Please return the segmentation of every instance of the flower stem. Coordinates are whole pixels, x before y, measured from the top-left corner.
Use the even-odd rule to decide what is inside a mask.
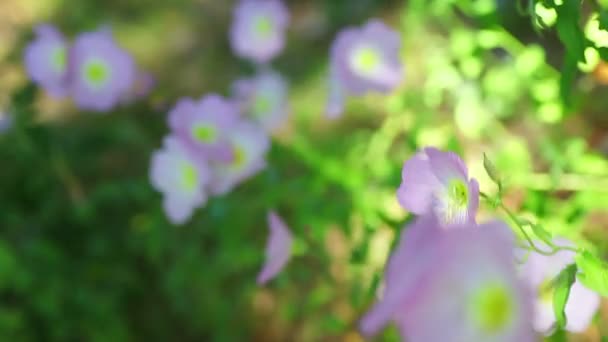
[[[482,192],[480,192],[481,197],[482,197],[492,205],[496,208],[499,208],[506,213],[506,214],[510,219],[518,228],[521,233],[528,244],[527,248],[528,248],[542,255],[549,256],[565,250],[570,251],[577,253],[580,251],[576,248],[568,246],[559,246],[553,245],[549,240],[548,244],[551,249],[548,251],[543,250],[537,247],[530,236],[522,225],[520,221],[510,209],[505,206],[503,202],[499,199],[494,199]]]

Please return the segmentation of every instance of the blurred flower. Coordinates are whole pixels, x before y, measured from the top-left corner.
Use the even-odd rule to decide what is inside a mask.
[[[127,104],[141,99],[149,95],[156,85],[156,81],[153,75],[148,72],[138,70],[135,75],[135,79],[131,88],[127,93],[123,95],[122,101]]]
[[[78,106],[84,109],[103,111],[109,110],[117,104],[133,86],[136,71],[134,63],[130,55],[116,44],[109,30],[104,29],[94,32],[89,32],[79,35],[76,39],[69,55],[70,61],[69,74],[71,91]]]
[[[140,99],[148,96],[156,84],[156,80],[152,74],[145,71],[139,70],[135,75],[135,82],[133,82],[133,87],[131,90],[131,97],[136,100],[136,99]]]
[[[270,234],[266,248],[266,262],[259,274],[257,278],[257,283],[263,285],[273,278],[282,270],[289,260],[291,256],[291,250],[293,241],[293,237],[289,229],[282,219],[273,211],[268,212],[268,222]]]
[[[439,223],[431,214],[419,218],[403,235],[387,266],[384,296],[361,321],[362,331],[368,335],[374,334],[391,320],[397,324],[404,339],[411,342],[428,341],[536,341],[532,323],[532,303],[524,285],[520,283],[515,270],[513,251],[513,240],[509,229],[504,223],[494,222],[480,225],[478,229],[466,229],[474,226],[470,223],[460,226],[464,229],[441,230]]]
[[[262,125],[267,131],[271,131],[277,128],[284,123],[289,111],[287,99],[288,93],[288,86],[286,80],[278,73],[266,69],[254,77],[249,79],[242,79],[235,82],[233,88],[237,100],[241,105],[242,109],[248,117]]]
[[[141,98],[147,96],[154,88],[156,84],[156,80],[152,74],[148,72],[143,71],[139,71],[136,76],[133,91],[136,98]]]
[[[412,213],[420,215],[430,212],[434,212],[443,224],[452,224],[474,222],[479,202],[479,183],[473,178],[469,180],[467,168],[459,156],[452,152],[443,152],[435,148],[427,147],[405,162],[402,171],[402,182],[397,192],[397,197],[401,206]]]
[[[289,22],[289,15],[288,10],[284,4],[278,0],[241,0],[234,10],[233,21],[230,33],[230,40],[232,48],[237,55],[241,57],[250,59],[257,63],[267,63],[277,55],[283,49],[285,42],[285,31]]]
[[[230,162],[218,162],[212,164],[213,172],[213,178],[210,185],[211,191],[215,194],[223,194],[228,192],[239,183],[255,174],[261,170],[266,166],[265,155],[270,145],[270,141],[266,132],[259,126],[251,122],[245,121],[241,121],[236,126],[229,130],[227,138],[229,142],[232,153],[232,158]]]
[[[5,132],[11,128],[13,124],[13,119],[8,112],[1,112],[0,110],[0,133],[4,133]]]
[[[360,28],[346,28],[338,34],[331,48],[330,54],[331,60],[330,69],[330,96],[327,109],[328,115],[335,117],[337,113],[341,113],[345,95],[363,95],[371,91],[387,93],[393,90],[402,81],[404,70],[400,57],[401,42],[399,34],[378,20],[372,19]]]
[[[163,204],[164,210],[172,224],[183,224],[189,219],[196,208],[202,206],[206,203],[207,197],[204,188],[208,183],[210,178],[210,171],[207,162],[203,159],[193,156],[183,143],[176,136],[169,136],[165,138],[163,148],[154,153],[151,160],[150,179],[153,186],[164,195]]]
[[[27,73],[32,80],[53,96],[58,97],[64,96],[67,91],[67,45],[63,36],[54,26],[46,25],[41,25],[36,28],[36,39],[26,47],[24,58]]]
[[[344,110],[346,95],[345,90],[341,83],[335,75],[336,74],[333,68],[328,82],[329,86],[329,94],[328,101],[326,109],[326,114],[328,118],[333,119],[340,117]]]
[[[236,104],[216,94],[210,94],[205,96],[198,102],[188,98],[184,98],[179,101],[169,113],[169,125],[172,131],[185,141],[194,153],[202,153],[212,160],[218,160],[228,162],[233,158],[231,146],[228,138],[228,134],[239,121],[238,108]]]
[[[574,262],[575,252],[564,250],[553,255],[547,256],[531,251],[524,264],[519,267],[521,275],[531,288],[533,292],[538,294],[535,303],[535,310],[534,327],[538,332],[548,335],[554,330],[556,321],[553,306],[553,288],[551,282],[565,267]],[[565,307],[565,312],[567,320],[566,330],[578,333],[585,331],[590,324],[600,304],[600,298],[598,294],[584,286],[577,279],[572,286],[568,300]],[[570,241],[563,239],[555,239],[555,243],[562,246],[574,246]],[[540,241],[536,245],[543,245]]]

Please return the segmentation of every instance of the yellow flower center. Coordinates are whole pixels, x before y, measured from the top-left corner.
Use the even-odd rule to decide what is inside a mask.
[[[202,124],[200,124],[195,126],[192,132],[193,135],[195,139],[203,143],[210,143],[216,140],[216,131],[214,127],[210,125]]]
[[[271,102],[268,96],[261,95],[257,95],[255,101],[254,100],[253,111],[255,116],[260,117],[266,115],[271,109]]]
[[[244,149],[242,147],[238,146],[234,146],[233,149],[233,156],[232,167],[235,169],[239,169],[245,164],[246,160],[246,153]]]
[[[510,295],[507,290],[503,285],[498,284],[485,287],[478,293],[474,297],[472,303],[473,307],[474,317],[480,329],[486,333],[497,333],[504,329],[509,323],[513,316],[514,310]]]
[[[58,47],[53,50],[51,57],[51,64],[54,71],[58,73],[62,73],[65,69],[66,65],[66,49],[63,47]]]
[[[182,185],[184,190],[191,190],[195,189],[198,183],[198,176],[197,171],[194,167],[193,165],[186,163],[182,166],[182,171],[181,169],[182,175]]]
[[[271,35],[271,34],[273,30],[273,24],[271,20],[267,17],[265,16],[258,16],[258,17],[255,24],[255,30],[259,36],[265,38]]]
[[[456,206],[461,208],[467,206],[468,202],[468,190],[466,184],[462,180],[457,179],[450,181],[449,190],[449,195],[450,201],[456,205]]]
[[[550,278],[542,282],[538,290],[538,294],[541,302],[546,303],[544,304],[551,303],[553,300],[554,288],[552,285],[551,280]]]
[[[376,49],[369,47],[363,47],[356,50],[351,61],[351,65],[354,69],[356,71],[364,75],[369,75],[373,73],[380,64],[382,59],[380,55]]]
[[[110,70],[106,63],[100,60],[94,59],[85,64],[84,69],[85,78],[91,85],[95,87],[99,87],[106,83],[110,76]]]

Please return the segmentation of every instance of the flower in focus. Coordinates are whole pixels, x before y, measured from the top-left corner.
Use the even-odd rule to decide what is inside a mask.
[[[220,96],[215,94],[209,94],[204,97],[198,102],[188,98],[181,99],[169,113],[169,125],[172,131],[185,141],[196,153],[203,153],[211,160],[229,161],[233,158],[231,146],[227,136],[229,131],[235,126],[239,119],[238,108],[235,104]]]
[[[535,305],[534,327],[540,333],[547,335],[551,334],[555,327],[556,321],[553,306],[553,288],[551,282],[565,267],[574,262],[575,253],[567,250],[562,250],[553,255],[547,256],[531,251],[524,264],[520,265],[520,272],[522,277],[528,284],[533,292],[537,294]],[[573,284],[565,308],[565,312],[567,319],[566,330],[577,333],[585,331],[590,324],[600,304],[600,296],[576,280]],[[574,246],[570,241],[563,239],[556,239],[555,243],[562,246]],[[543,244],[538,242],[539,246]]]
[[[194,210],[206,203],[207,197],[204,188],[208,183],[210,178],[210,171],[207,162],[203,159],[195,158],[182,142],[174,136],[165,137],[163,148],[153,154],[150,169],[150,179],[153,186],[164,195],[163,204],[164,209],[170,221],[174,224],[183,224],[190,218]]]
[[[399,34],[378,20],[372,19],[360,28],[347,28],[341,31],[336,38],[331,48],[330,55],[331,60],[330,69],[330,96],[327,109],[328,115],[335,117],[342,112],[343,103],[346,95],[360,96],[372,91],[383,93],[388,93],[398,86],[403,78],[404,70],[400,57],[401,42]]]
[[[271,71],[265,71],[250,79],[244,79],[236,81],[233,87],[236,99],[241,105],[242,109],[248,117],[262,125],[267,131],[271,131],[277,128],[284,123],[289,111],[287,100],[288,92],[288,86],[286,80],[278,73]]]
[[[239,183],[255,174],[261,170],[266,166],[265,155],[270,145],[270,141],[266,132],[259,126],[251,122],[245,121],[241,121],[229,131],[227,136],[232,154],[232,159],[228,162],[217,162],[212,165],[213,173],[213,177],[209,187],[214,194],[224,194],[228,192],[232,189]]]
[[[525,286],[520,281],[515,270],[513,250],[514,244],[509,228],[502,222],[494,222],[480,225],[478,229],[462,229],[442,230],[435,217],[429,215],[420,218],[406,230],[387,266],[384,296],[361,321],[362,331],[368,335],[374,334],[390,321],[395,321],[404,340],[415,342],[432,341],[536,341],[532,324],[532,302]],[[470,228],[473,223],[467,223],[461,228]]]
[[[477,180],[468,178],[468,171],[463,161],[453,152],[443,152],[434,148],[428,147],[419,152],[405,162],[402,171],[402,182],[396,193],[401,206],[412,213],[420,215],[433,212],[443,224],[461,224],[467,222],[474,222],[479,203],[479,186]]]
[[[41,25],[36,28],[36,39],[27,46],[24,57],[27,73],[34,82],[41,86],[50,94],[56,97],[60,97],[66,94],[67,90],[67,85],[66,81],[67,75],[67,45],[65,40],[61,33],[53,26],[47,25]]]
[[[268,212],[268,222],[270,234],[266,248],[266,261],[257,278],[257,283],[261,285],[266,283],[277,275],[282,270],[289,260],[291,256],[291,250],[293,241],[293,237],[289,229],[282,219],[274,211]]]
[[[285,33],[289,20],[289,14],[285,5],[279,0],[243,0],[235,7],[232,26],[230,32],[230,40],[232,48],[237,55],[246,58],[250,59],[257,63],[267,63],[273,58],[283,49],[285,42]]]
[[[103,111],[109,110],[121,101],[124,95],[128,93],[133,86],[136,71],[134,63],[130,55],[116,44],[109,30],[83,33],[77,37],[69,54],[70,61],[69,76],[70,88],[75,101],[78,106],[84,109]]]

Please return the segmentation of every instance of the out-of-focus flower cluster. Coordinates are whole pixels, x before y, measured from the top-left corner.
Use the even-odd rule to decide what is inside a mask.
[[[335,118],[342,114],[347,96],[360,96],[373,91],[381,93],[388,93],[395,89],[402,81],[404,76],[404,68],[400,58],[401,40],[399,33],[393,30],[377,19],[372,19],[360,28],[346,28],[339,33],[333,43],[330,52],[329,96],[326,111],[328,117]]]
[[[482,195],[477,180],[471,177],[465,163],[457,154],[428,147],[419,151],[403,164],[401,183],[395,193],[399,204],[417,217],[404,230],[386,266],[382,296],[361,320],[360,328],[365,335],[374,335],[390,322],[395,323],[406,341],[535,341],[538,334],[550,334],[556,327],[553,298],[554,280],[567,266],[574,263],[574,247],[548,253],[538,250],[529,238],[524,249],[507,224],[501,221],[478,223],[476,217]],[[167,115],[168,133],[159,149],[152,154],[149,175],[151,183],[163,195],[162,206],[170,222],[176,225],[187,223],[197,208],[203,207],[211,196],[225,195],[265,168],[271,143],[270,135],[284,124],[289,112],[287,80],[269,65],[283,50],[290,16],[286,6],[279,0],[241,0],[234,9],[229,38],[233,53],[255,64],[255,73],[234,81],[229,95],[210,93],[195,99],[186,97],[178,99]],[[36,28],[37,37],[25,50],[25,64],[30,78],[54,97],[71,96],[80,108],[106,112],[118,104],[146,95],[153,83],[150,75],[138,71],[131,56],[115,42],[109,30],[81,33],[70,46],[57,28],[45,25]],[[326,113],[332,119],[342,114],[347,97],[375,92],[386,94],[397,88],[404,79],[404,67],[400,57],[401,41],[399,33],[374,18],[361,27],[339,31],[330,51],[329,91]],[[266,249],[266,262],[257,278],[258,284],[264,284],[276,276],[289,261],[294,238],[287,225],[274,211],[268,211],[269,236]],[[564,311],[568,318],[565,329],[579,333],[589,325],[599,305],[599,296],[573,277]],[[501,187],[498,171],[486,162],[489,177]],[[555,239],[562,246],[572,246],[570,241]],[[526,254],[524,263],[516,263],[521,254]]]
[[[278,72],[274,71],[266,64],[282,50],[289,17],[286,7],[279,1],[244,0],[236,7],[230,37],[235,54],[249,59],[256,63],[257,69],[256,75],[234,81],[230,98],[215,94],[208,94],[199,99],[181,98],[168,114],[169,135],[165,140],[163,148],[156,152],[152,159],[150,177],[155,188],[164,194],[163,207],[172,224],[183,224],[191,217],[194,209],[204,206],[209,196],[226,194],[239,184],[257,173],[266,166],[266,154],[270,146],[269,134],[283,124],[289,111],[287,100],[288,92],[287,82]]]
[[[30,78],[54,97],[60,97],[71,96],[79,108],[97,111],[108,111],[121,102],[129,102],[146,95],[152,88],[154,82],[150,74],[138,70],[131,55],[117,44],[108,28],[103,28],[97,31],[81,33],[71,45],[58,29],[49,25],[41,25],[36,28],[36,38],[26,48],[24,57],[26,70]]]

